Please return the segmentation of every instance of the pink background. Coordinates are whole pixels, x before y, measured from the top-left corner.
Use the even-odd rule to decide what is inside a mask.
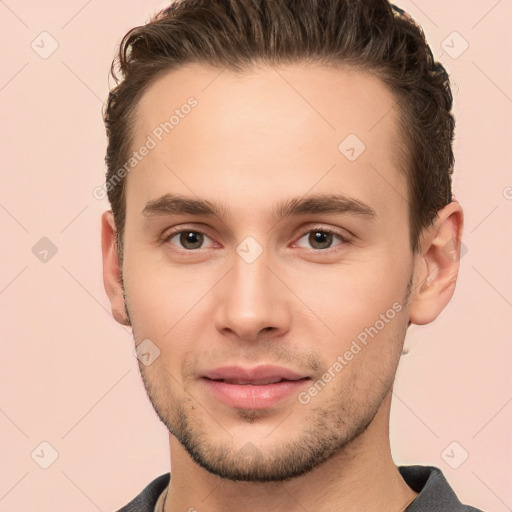
[[[108,71],[117,44],[128,29],[146,22],[151,14],[167,4],[157,0],[44,2],[7,0],[0,3],[0,47],[2,63],[0,99],[2,121],[1,156],[0,222],[4,234],[1,249],[0,291],[2,362],[0,377],[0,511],[112,511],[124,505],[152,479],[169,470],[168,436],[146,397],[133,352],[131,333],[112,319],[102,281],[100,241],[100,213],[108,207],[107,201],[94,199],[92,189],[103,184],[105,143],[101,109],[108,92]],[[463,502],[498,512],[512,509],[511,465],[512,458],[511,315],[512,310],[510,217],[512,206],[511,146],[512,75],[510,64],[512,4],[509,0],[447,1],[403,0],[398,4],[422,24],[433,51],[453,76],[457,126],[454,192],[465,210],[464,254],[454,299],[431,326],[411,326],[405,345],[411,349],[399,365],[391,422],[391,441],[396,464],[430,464],[441,468]],[[59,251],[42,263],[32,250],[42,237],[48,237]],[[59,456],[46,470],[39,465],[51,462],[52,449],[39,444],[46,441]],[[51,50],[54,39],[59,45],[53,54],[44,59],[39,54]],[[466,451],[469,455],[457,470],[449,466],[462,459]],[[457,57],[466,40],[470,47]]]

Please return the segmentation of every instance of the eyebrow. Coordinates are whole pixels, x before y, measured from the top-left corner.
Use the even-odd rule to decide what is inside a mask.
[[[363,217],[373,221],[378,218],[376,211],[370,206],[359,200],[345,195],[336,194],[318,194],[305,197],[291,198],[283,202],[275,204],[272,211],[272,218],[277,221],[289,216],[299,216],[309,214],[348,214]],[[224,219],[229,210],[226,205],[202,199],[196,199],[175,194],[169,193],[157,199],[149,201],[142,211],[143,216],[178,215],[188,215],[214,217]]]

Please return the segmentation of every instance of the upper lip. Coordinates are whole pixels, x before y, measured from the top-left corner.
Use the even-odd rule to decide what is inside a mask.
[[[219,367],[208,371],[202,376],[214,380],[225,380],[240,381],[244,383],[259,383],[260,381],[269,382],[277,382],[281,380],[297,380],[309,377],[284,367],[271,365],[262,365],[251,368],[246,368],[234,365],[235,366],[227,366]]]

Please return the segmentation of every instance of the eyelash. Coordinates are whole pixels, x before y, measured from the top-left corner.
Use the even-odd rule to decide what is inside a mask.
[[[314,232],[320,232],[326,234],[330,234],[336,237],[338,237],[341,243],[333,247],[329,247],[325,249],[313,249],[315,248],[305,249],[309,252],[324,253],[336,251],[338,247],[347,245],[351,242],[351,238],[335,230],[319,226],[309,229],[302,234],[297,240],[301,240],[304,236]],[[190,233],[190,232],[203,235],[211,239],[203,230],[182,228],[173,231],[165,235],[163,239],[163,243],[169,243],[172,238],[182,233]],[[182,252],[193,253],[201,250],[203,248],[193,249],[185,249],[181,247],[178,249]]]

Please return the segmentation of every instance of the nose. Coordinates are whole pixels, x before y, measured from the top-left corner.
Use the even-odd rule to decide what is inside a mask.
[[[281,336],[289,330],[291,320],[289,297],[282,282],[269,267],[264,253],[250,264],[237,255],[234,258],[234,266],[216,289],[214,320],[217,330],[226,336],[247,341],[256,341],[261,338],[276,337]]]

